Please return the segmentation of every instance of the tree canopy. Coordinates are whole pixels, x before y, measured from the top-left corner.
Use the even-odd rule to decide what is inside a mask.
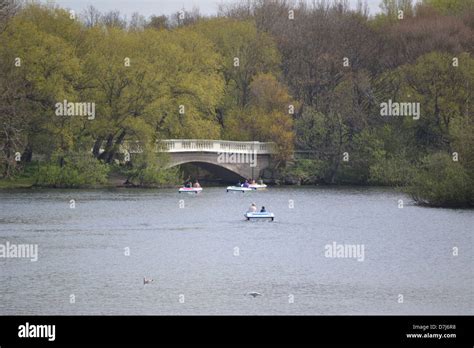
[[[277,161],[289,174],[293,165],[295,172],[311,182],[364,184],[413,185],[421,180],[437,182],[426,175],[438,160],[446,173],[470,198],[474,193],[474,166],[472,93],[474,80],[474,22],[472,2],[460,0],[381,0],[381,13],[371,17],[362,2],[353,10],[346,1],[301,3],[282,0],[237,2],[221,6],[217,17],[202,16],[197,9],[166,16],[156,14],[147,19],[136,12],[129,20],[117,11],[102,13],[90,6],[80,15],[51,4],[26,3],[20,6],[15,0],[2,0],[0,4],[0,167],[2,177],[12,176],[35,156],[64,165],[77,153],[90,155],[107,165],[121,160],[120,147],[127,141],[141,141],[148,150],[162,138],[202,138],[271,141],[278,147]],[[94,105],[94,117],[58,115],[57,104],[70,103]],[[419,115],[382,115],[381,107],[389,104],[399,108],[419,107]],[[146,164],[153,156],[144,153],[139,166],[150,172]],[[447,183],[435,198],[440,205]],[[454,168],[464,168],[459,177],[455,177]],[[134,172],[134,178],[150,177]],[[422,193],[416,191],[415,197],[421,201]],[[298,163],[301,152],[305,162]]]

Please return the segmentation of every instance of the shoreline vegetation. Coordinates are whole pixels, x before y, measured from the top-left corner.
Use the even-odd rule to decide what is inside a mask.
[[[461,208],[472,208],[472,196],[470,196],[471,189],[467,173],[463,173],[461,168],[454,168],[447,174],[440,172],[441,168],[433,168],[433,166],[440,166],[439,162],[428,163],[429,166],[423,174],[418,173],[416,178],[411,177],[411,184],[406,184],[391,182],[370,181],[365,183],[346,181],[341,180],[331,184],[326,182],[310,171],[301,170],[299,163],[293,163],[285,168],[278,169],[274,178],[267,179],[264,181],[273,186],[314,186],[337,187],[351,186],[370,187],[388,187],[396,189],[409,195],[418,205],[432,207]],[[154,189],[175,188],[182,185],[183,177],[178,170],[165,171],[165,175],[154,168],[148,181],[141,177],[131,176],[129,171],[125,171],[117,166],[105,169],[101,177],[79,179],[70,173],[64,172],[67,178],[75,178],[75,182],[70,180],[64,181],[56,178],[51,181],[44,181],[43,176],[50,177],[50,167],[35,163],[19,175],[6,178],[0,178],[0,189],[27,189],[31,188],[76,189],[132,188]],[[435,190],[429,185],[429,181],[423,175],[427,175],[440,179]],[[463,179],[459,173],[465,174]],[[425,193],[430,191],[430,197]]]
[[[474,79],[474,2],[460,0],[380,1],[382,11],[372,17],[364,4],[351,9],[346,1],[315,1],[312,5],[284,0],[238,2],[221,5],[217,16],[202,16],[198,10],[180,12],[170,16],[154,15],[147,18],[137,13],[128,19],[117,11],[102,13],[90,5],[82,14],[74,14],[56,5],[7,0],[0,7],[0,184],[0,189],[36,187],[66,188],[99,187],[173,187],[182,184],[181,168],[167,168],[167,154],[154,152],[156,142],[162,139],[213,139],[273,142],[278,150],[273,159],[274,165],[262,174],[265,182],[276,185],[338,185],[387,186],[400,188],[421,205],[440,207],[474,207],[474,110],[472,106]],[[139,143],[144,152],[130,156],[120,150],[127,141]]]
[[[424,177],[411,178],[411,185],[393,182],[389,184],[375,180],[364,183],[347,181],[339,181],[331,184],[326,182],[310,171],[301,170],[300,163],[293,163],[284,168],[277,169],[274,178],[268,178],[264,181],[272,186],[304,186],[335,187],[356,186],[369,188],[374,187],[389,187],[409,195],[420,206],[444,208],[472,208],[472,199],[468,175],[464,172],[464,181],[459,182],[459,176],[456,170],[462,172],[462,168],[453,169],[448,175],[439,172],[439,168],[432,168],[433,165],[439,166],[439,161],[428,163],[429,167],[424,174],[438,177],[440,181],[437,186],[438,192],[431,187],[426,189],[428,180]],[[41,181],[44,175],[50,176],[50,173],[44,173],[50,169],[39,163],[29,164],[28,169],[24,170],[21,174],[7,178],[0,178],[0,190],[9,189],[26,189],[39,188],[62,189],[88,189],[121,188],[160,189],[182,187],[183,175],[177,170],[166,171],[166,175],[154,168],[148,181],[137,181],[135,177],[131,177],[129,172],[118,166],[104,169],[103,176],[97,180],[91,179],[81,181],[69,173],[64,177],[75,178],[76,182],[61,180],[57,178],[50,182]],[[425,193],[428,189],[431,195],[428,199]],[[454,189],[460,189],[459,193]],[[309,165],[306,161],[304,165]],[[461,196],[465,200],[460,200]]]

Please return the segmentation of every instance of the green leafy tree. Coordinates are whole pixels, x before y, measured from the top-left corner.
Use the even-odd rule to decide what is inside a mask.
[[[423,4],[430,6],[444,14],[460,14],[464,13],[468,11],[474,11],[474,4],[472,1],[460,0],[423,0]]]
[[[422,160],[421,165],[407,190],[415,201],[422,204],[426,204],[434,206],[449,206],[453,207],[474,205],[474,183],[464,167],[458,162],[453,161],[452,157],[448,154],[444,153],[435,153],[427,156]]]
[[[0,53],[5,64],[2,68],[2,78],[0,84],[3,90],[1,104],[3,110],[0,114],[5,131],[0,138],[7,163],[11,161],[11,153],[16,152],[25,152],[24,160],[29,160],[33,146],[39,151],[49,154],[56,148],[67,150],[71,147],[75,126],[82,121],[65,117],[58,117],[55,113],[55,104],[59,101],[76,95],[73,85],[80,74],[79,62],[72,47],[63,39],[45,32],[39,27],[27,19],[22,12],[11,21],[9,28],[0,35],[1,46]]]
[[[185,28],[172,32],[149,30],[129,33],[116,29],[111,29],[104,33],[98,29],[94,29],[90,38],[93,42],[101,42],[101,46],[92,51],[86,58],[85,69],[91,85],[91,97],[98,105],[98,119],[91,126],[91,132],[96,139],[94,149],[96,156],[110,163],[125,139],[147,142],[166,137],[212,138],[219,136],[219,127],[215,122],[215,109],[221,95],[223,82],[217,71],[219,64],[219,56],[211,52],[211,44],[203,37]],[[99,154],[101,147],[105,150]]]
[[[296,108],[295,102],[291,99],[285,86],[278,82],[274,76],[270,74],[259,74],[253,80],[249,88],[250,99],[248,105],[240,111],[230,116],[225,124],[228,138],[255,141],[268,141],[275,142],[277,149],[277,158],[281,160],[289,159],[293,151],[294,144],[293,121],[292,116],[289,112],[290,108]]]
[[[222,100],[217,109],[217,116],[221,126],[225,128],[226,119],[239,113],[250,102],[250,86],[254,78],[261,73],[270,73],[274,75],[278,74],[278,66],[280,62],[280,56],[273,40],[268,34],[257,31],[255,23],[248,21],[237,21],[232,19],[219,18],[200,22],[196,25],[195,30],[201,33],[213,43],[213,50],[217,51],[222,57],[222,63],[219,69],[224,79],[224,94]]]
[[[471,105],[472,87],[474,83],[474,60],[467,54],[461,54],[458,58],[459,66],[453,66],[453,56],[434,52],[420,57],[415,64],[400,67],[404,82],[401,96],[402,101],[420,103],[420,120],[406,120],[411,123],[419,144],[437,149],[449,149],[450,137],[450,127],[454,119],[472,117]]]

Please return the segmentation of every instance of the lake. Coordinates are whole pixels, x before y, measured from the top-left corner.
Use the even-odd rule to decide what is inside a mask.
[[[178,193],[176,189],[152,189],[55,190],[41,189],[0,191],[0,243],[37,245],[39,259],[0,257],[0,314],[30,315],[121,314],[154,315],[167,314],[293,314],[315,315],[340,314],[474,314],[473,239],[474,211],[420,207],[413,204],[409,197],[392,189],[357,187],[272,187],[265,191],[242,193],[226,193],[225,187],[206,188],[199,194]],[[245,221],[243,214],[252,202],[274,213],[275,221]],[[154,283],[144,285],[143,277],[154,278]],[[251,297],[248,292],[259,292],[261,296]]]

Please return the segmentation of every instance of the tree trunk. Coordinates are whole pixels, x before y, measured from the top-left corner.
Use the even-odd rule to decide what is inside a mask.
[[[126,134],[126,131],[124,130],[122,130],[120,134],[116,140],[115,143],[115,145],[122,145]]]
[[[32,161],[33,149],[30,143],[28,143],[21,157],[23,162],[29,163]]]
[[[340,155],[338,155],[338,158],[337,158],[335,163],[332,164],[332,168],[330,172],[329,180],[328,180],[330,184],[334,184],[335,182],[335,178],[336,174],[338,171],[340,163],[340,158],[339,160]]]
[[[107,138],[107,142],[105,147],[104,152],[103,152],[99,155],[98,159],[103,160],[107,163],[108,163],[107,160],[109,157],[109,152],[112,151],[113,143],[113,135],[111,134],[109,134]]]
[[[12,149],[13,145],[11,140],[8,138],[4,146],[3,150],[5,158],[5,166],[3,174],[3,177],[8,178],[11,176],[12,169],[15,164],[14,159],[12,161],[12,156],[13,152]]]
[[[114,158],[115,155],[118,150],[119,145],[121,145],[122,144],[126,134],[126,131],[124,130],[123,129],[115,141],[114,145],[112,147],[108,152],[106,157],[105,158],[105,162],[107,163],[111,163]]]
[[[103,137],[98,137],[95,142],[93,147],[93,151],[92,152],[94,157],[98,158],[100,154],[100,149],[103,141]]]

